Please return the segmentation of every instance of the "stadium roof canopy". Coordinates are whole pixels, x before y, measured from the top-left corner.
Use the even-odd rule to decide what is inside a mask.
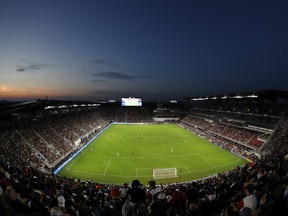
[[[99,106],[99,103],[95,103],[87,101],[70,101],[50,100],[39,100],[35,101],[22,101],[20,102],[0,101],[0,118],[9,114],[17,112],[22,112],[26,111],[35,112],[46,109],[61,109],[65,108],[66,109],[78,107],[86,107]]]
[[[267,100],[273,102],[277,102],[279,99],[284,100],[288,102],[288,92],[286,91],[271,89],[267,90],[248,91],[233,93],[227,93],[223,94],[199,96],[195,97],[184,98],[185,100],[196,101],[210,100],[225,99],[248,99],[248,98],[256,100]]]
[[[50,109],[66,109],[78,107],[88,107],[90,106],[95,107],[101,104],[105,104],[109,101],[99,101],[95,103],[90,101],[76,101],[54,100],[36,100],[34,101],[26,101],[16,102],[4,101],[0,101],[0,118],[9,114],[19,112],[23,112],[27,111],[33,113],[41,110]],[[239,99],[243,98],[245,99],[250,98],[259,101],[263,100],[267,100],[275,103],[280,99],[284,101],[288,102],[288,92],[279,90],[272,89],[270,90],[246,91],[245,92],[233,93],[220,94],[214,95],[202,96],[183,98],[188,101],[199,101],[217,99]]]

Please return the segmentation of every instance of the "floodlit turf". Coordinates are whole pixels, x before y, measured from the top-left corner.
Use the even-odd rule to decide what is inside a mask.
[[[177,125],[171,124],[158,125],[142,124],[120,124],[122,125],[113,124],[108,128],[59,172],[58,175],[76,178],[86,180],[94,180],[100,183],[120,184],[126,182],[131,182],[135,179],[139,179],[145,186],[152,177],[153,169],[158,168],[177,168],[177,178],[161,179],[157,179],[157,183],[162,183],[181,182],[206,177],[210,175],[232,169],[237,166],[247,163],[245,160],[199,137]]]

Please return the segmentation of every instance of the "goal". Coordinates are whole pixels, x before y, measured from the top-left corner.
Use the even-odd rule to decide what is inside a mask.
[[[153,169],[153,179],[158,179],[173,178],[177,177],[177,169],[175,168],[165,168],[161,169]]]

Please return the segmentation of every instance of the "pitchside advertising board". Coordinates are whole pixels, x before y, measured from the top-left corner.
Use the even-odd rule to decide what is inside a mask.
[[[122,98],[121,99],[121,105],[124,106],[142,106],[142,99],[138,97],[124,97]]]

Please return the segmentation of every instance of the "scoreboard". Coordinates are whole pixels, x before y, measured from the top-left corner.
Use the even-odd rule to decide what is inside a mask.
[[[125,97],[121,98],[121,106],[142,106],[142,99],[138,97]]]

